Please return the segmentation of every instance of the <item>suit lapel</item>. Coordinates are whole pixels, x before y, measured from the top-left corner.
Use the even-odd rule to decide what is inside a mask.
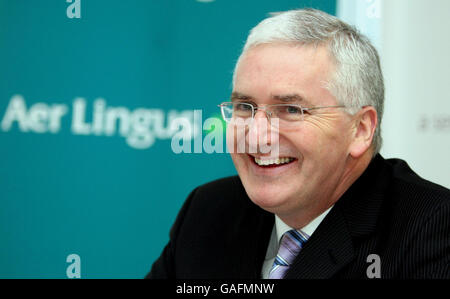
[[[345,220],[339,207],[334,207],[327,216],[308,241],[303,248],[286,275],[286,279],[328,278],[332,277],[336,273],[354,259],[354,250],[351,235],[346,225]]]

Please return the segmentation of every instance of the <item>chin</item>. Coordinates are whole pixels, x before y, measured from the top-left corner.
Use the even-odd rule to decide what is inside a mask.
[[[265,186],[260,188],[253,186],[251,187],[244,184],[244,187],[250,199],[254,204],[267,211],[274,213],[281,207],[286,203],[286,196],[279,190],[273,186]]]
[[[296,196],[298,190],[293,189],[294,183],[299,181],[298,177],[299,167],[298,159],[293,159],[287,163],[276,165],[269,166],[261,166],[256,164],[253,156],[246,154],[233,154],[232,158],[247,194],[253,203],[265,210],[273,213],[289,205]]]

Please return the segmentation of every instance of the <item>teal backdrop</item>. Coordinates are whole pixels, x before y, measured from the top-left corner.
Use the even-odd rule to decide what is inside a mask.
[[[172,126],[174,117],[183,115],[192,121],[192,110],[201,110],[203,119],[220,116],[218,104],[227,99],[230,93],[233,67],[249,30],[271,12],[313,6],[335,15],[336,1],[264,0],[225,0],[205,1],[185,0],[155,1],[79,0],[80,18],[76,18],[77,7],[63,0],[0,0],[0,158],[0,278],[66,278],[66,270],[71,263],[66,261],[68,255],[77,254],[81,261],[81,278],[141,278],[146,274],[168,240],[168,233],[179,209],[190,191],[200,184],[236,173],[229,155],[221,153],[173,153],[171,139],[176,132]]]

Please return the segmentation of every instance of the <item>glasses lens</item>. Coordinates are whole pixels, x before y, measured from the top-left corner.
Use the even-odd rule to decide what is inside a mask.
[[[272,126],[277,127],[284,127],[295,126],[297,121],[303,121],[303,108],[299,105],[288,105],[282,104],[280,105],[269,105],[266,110],[267,114]],[[253,117],[254,113],[254,109],[252,105],[248,103],[224,103],[220,105],[223,117],[226,122],[231,122],[241,120],[246,120]]]
[[[224,119],[226,122],[230,122],[234,119],[242,118],[244,119],[251,118],[253,114],[253,106],[247,103],[225,103],[221,105],[222,115]]]
[[[298,105],[275,105],[271,107],[273,112],[273,117],[278,118],[281,122],[290,123],[298,121],[301,121],[303,118],[303,113],[302,108]]]

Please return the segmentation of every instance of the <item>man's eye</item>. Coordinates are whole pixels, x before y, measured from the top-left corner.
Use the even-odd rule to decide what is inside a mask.
[[[252,108],[249,104],[245,103],[236,103],[235,106],[235,110],[240,111],[251,111],[252,109]]]
[[[285,109],[287,113],[292,114],[302,114],[302,109],[300,107],[294,106],[286,106],[286,109]]]

